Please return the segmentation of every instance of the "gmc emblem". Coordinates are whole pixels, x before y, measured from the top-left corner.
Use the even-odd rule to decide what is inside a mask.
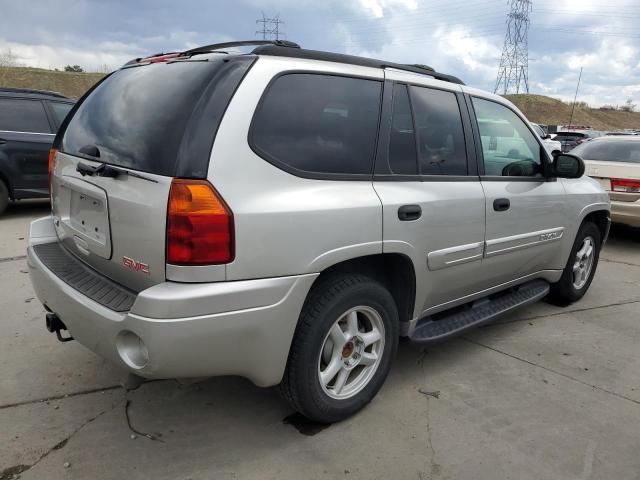
[[[122,256],[122,265],[132,270],[148,275],[150,274],[149,267],[147,264],[138,261],[126,256]]]

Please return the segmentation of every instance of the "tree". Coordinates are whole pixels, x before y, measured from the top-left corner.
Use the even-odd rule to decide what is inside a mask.
[[[67,65],[64,67],[64,71],[67,72],[84,72],[84,70],[81,66],[77,65]]]
[[[631,98],[626,101],[625,105],[620,107],[621,112],[622,111],[629,112],[634,112],[636,108],[636,104],[633,103],[633,98],[632,100]]]

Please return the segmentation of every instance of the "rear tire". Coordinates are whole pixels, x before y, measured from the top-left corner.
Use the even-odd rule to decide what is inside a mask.
[[[593,222],[584,222],[580,227],[562,276],[558,282],[552,285],[549,297],[550,301],[558,305],[566,306],[582,298],[589,288],[596,272],[601,246],[601,232]]]
[[[9,201],[9,194],[8,189],[4,182],[0,179],[0,216],[4,213],[8,205]]]
[[[324,423],[330,423],[342,420],[356,413],[370,402],[385,381],[398,346],[398,313],[393,297],[383,285],[369,277],[357,274],[338,274],[329,276],[313,287],[302,310],[290,351],[286,370],[280,387],[282,394],[294,409],[313,421]]]

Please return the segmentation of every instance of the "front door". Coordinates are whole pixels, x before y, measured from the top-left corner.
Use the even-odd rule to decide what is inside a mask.
[[[486,200],[486,241],[483,265],[483,276],[489,288],[543,270],[564,268],[555,264],[565,231],[564,226],[565,191],[562,182],[544,177],[544,165],[549,159],[543,147],[528,126],[515,111],[499,103],[474,97],[472,101],[482,148],[481,177]]]

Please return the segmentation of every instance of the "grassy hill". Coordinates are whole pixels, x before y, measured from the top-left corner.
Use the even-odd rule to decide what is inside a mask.
[[[511,101],[533,122],[551,125],[567,125],[571,116],[572,105],[553,98],[539,95],[507,95],[506,97]],[[599,130],[617,130],[627,128],[640,128],[640,112],[629,112],[595,109],[576,106],[573,118],[572,125],[587,125]]]
[[[97,81],[105,75],[101,73],[76,73],[33,68],[15,67],[0,67],[0,86],[13,87],[21,87],[56,91],[72,98],[78,98]],[[569,123],[572,105],[550,97],[533,95],[510,95],[506,97],[519,107],[531,121],[552,125],[565,125]],[[611,111],[577,107],[574,114],[573,125],[589,125],[596,129],[607,130],[615,130],[627,128],[640,128],[640,113],[634,112]]]
[[[49,70],[44,69],[17,67],[0,67],[0,87],[19,87],[55,91],[63,94],[71,98],[78,98],[105,74],[97,73],[79,73]]]

